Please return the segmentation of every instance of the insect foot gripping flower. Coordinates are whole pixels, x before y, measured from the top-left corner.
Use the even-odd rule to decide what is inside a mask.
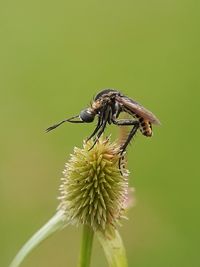
[[[62,184],[60,187],[61,195],[59,198],[61,202],[58,210],[64,210],[67,218],[67,221],[78,225],[81,224],[85,224],[92,227],[94,231],[99,231],[106,232],[106,230],[110,230],[110,225],[115,227],[118,221],[123,215],[127,200],[128,191],[127,172],[126,175],[121,175],[118,164],[120,155],[119,154],[119,146],[115,143],[110,143],[109,139],[100,138],[96,145],[90,150],[93,141],[85,142],[82,149],[78,148],[74,148],[74,154],[72,154],[68,164],[67,162],[63,173]]]

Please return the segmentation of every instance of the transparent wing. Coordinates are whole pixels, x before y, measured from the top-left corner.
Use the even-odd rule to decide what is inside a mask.
[[[160,122],[153,113],[145,108],[140,104],[133,100],[125,96],[116,96],[116,100],[126,108],[124,109],[128,109],[131,112],[140,116],[152,123],[155,124],[160,124]]]

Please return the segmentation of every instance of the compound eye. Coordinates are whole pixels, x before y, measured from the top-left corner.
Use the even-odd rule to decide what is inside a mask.
[[[81,111],[80,116],[80,118],[85,122],[92,122],[94,120],[95,114],[96,113],[93,113],[89,110],[88,109]]]

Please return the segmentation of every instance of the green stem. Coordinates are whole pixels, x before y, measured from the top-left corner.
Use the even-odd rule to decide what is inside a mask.
[[[15,257],[9,267],[19,267],[23,261],[34,248],[38,246],[41,242],[59,230],[60,230],[66,226],[66,217],[64,211],[60,210],[62,211],[59,211],[43,226],[28,240]]]
[[[103,248],[108,264],[109,267],[128,267],[127,259],[126,256],[126,252],[121,238],[119,233],[115,228],[113,234],[113,235],[106,237],[105,235],[98,231],[97,230],[96,235],[100,243]]]
[[[93,235],[94,234],[92,228],[86,225],[83,225],[82,239],[80,255],[80,258],[78,267],[89,267],[90,265],[91,253],[92,251]]]

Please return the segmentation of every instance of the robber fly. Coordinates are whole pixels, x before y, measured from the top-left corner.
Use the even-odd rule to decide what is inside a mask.
[[[87,108],[81,111],[80,114],[64,120],[46,129],[47,133],[48,132],[56,128],[65,122],[78,123],[88,123],[92,122],[97,115],[98,121],[96,127],[93,132],[88,138],[87,141],[95,136],[94,142],[91,148],[92,149],[104,131],[107,124],[113,124],[121,126],[133,126],[126,140],[120,149],[121,156],[125,150],[133,137],[136,133],[138,129],[144,136],[151,137],[152,135],[152,124],[160,124],[159,120],[158,120],[154,114],[135,101],[116,90],[112,89],[104,89],[96,95],[90,107]],[[121,112],[129,113],[132,117],[132,119],[118,119]]]

